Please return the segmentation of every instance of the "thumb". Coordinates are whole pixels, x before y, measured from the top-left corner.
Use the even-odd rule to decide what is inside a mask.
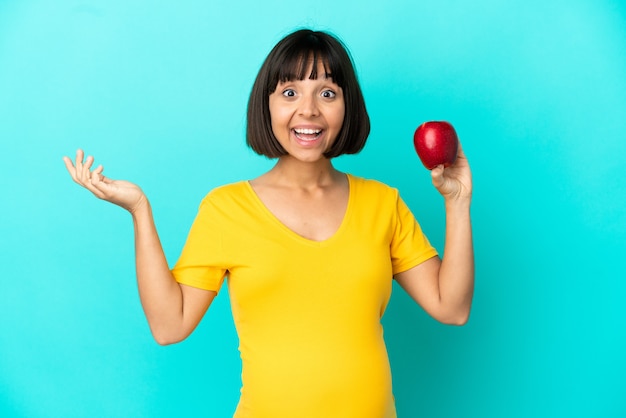
[[[443,177],[444,170],[444,166],[442,165],[438,165],[438,166],[431,170],[431,177],[433,185],[438,189],[443,185],[444,181],[444,175]]]
[[[103,170],[103,166],[101,165],[91,172],[90,176],[90,180],[93,185],[95,185],[103,181],[104,177],[104,175],[102,175]]]

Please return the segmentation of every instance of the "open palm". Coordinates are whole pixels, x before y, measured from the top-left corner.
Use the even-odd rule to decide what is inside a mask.
[[[140,187],[133,183],[123,180],[113,180],[104,176],[102,173],[104,168],[101,164],[96,168],[92,170],[94,159],[91,155],[85,160],[83,151],[79,149],[76,154],[76,159],[74,163],[69,157],[63,157],[64,162],[67,169],[73,180],[90,191],[97,197],[117,205],[133,213],[142,205],[146,203],[146,197]]]

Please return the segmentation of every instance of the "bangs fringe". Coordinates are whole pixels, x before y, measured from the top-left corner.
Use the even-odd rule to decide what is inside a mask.
[[[303,51],[288,57],[283,65],[279,66],[279,70],[277,76],[277,81],[282,82],[297,80],[303,80],[307,77],[312,80],[316,80],[319,76],[318,71],[318,67],[320,60],[324,70],[323,76],[327,78],[332,78],[332,73],[328,68],[328,59],[320,59],[320,51],[316,50],[312,50],[310,51]]]

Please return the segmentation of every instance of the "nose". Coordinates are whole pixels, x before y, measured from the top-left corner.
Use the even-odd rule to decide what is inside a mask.
[[[303,95],[300,101],[299,106],[299,111],[300,115],[307,117],[319,116],[319,110],[318,106],[317,99],[314,94],[306,94],[308,95]]]

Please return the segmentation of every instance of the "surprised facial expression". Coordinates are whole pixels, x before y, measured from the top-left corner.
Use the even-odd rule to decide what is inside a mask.
[[[278,83],[275,90],[269,97],[269,107],[273,133],[279,142],[290,156],[303,161],[312,162],[324,158],[323,153],[329,149],[336,139],[341,129],[344,120],[345,110],[343,91],[325,72],[324,66],[319,62],[317,70],[318,77],[314,80],[306,77],[302,80],[295,80]]]

